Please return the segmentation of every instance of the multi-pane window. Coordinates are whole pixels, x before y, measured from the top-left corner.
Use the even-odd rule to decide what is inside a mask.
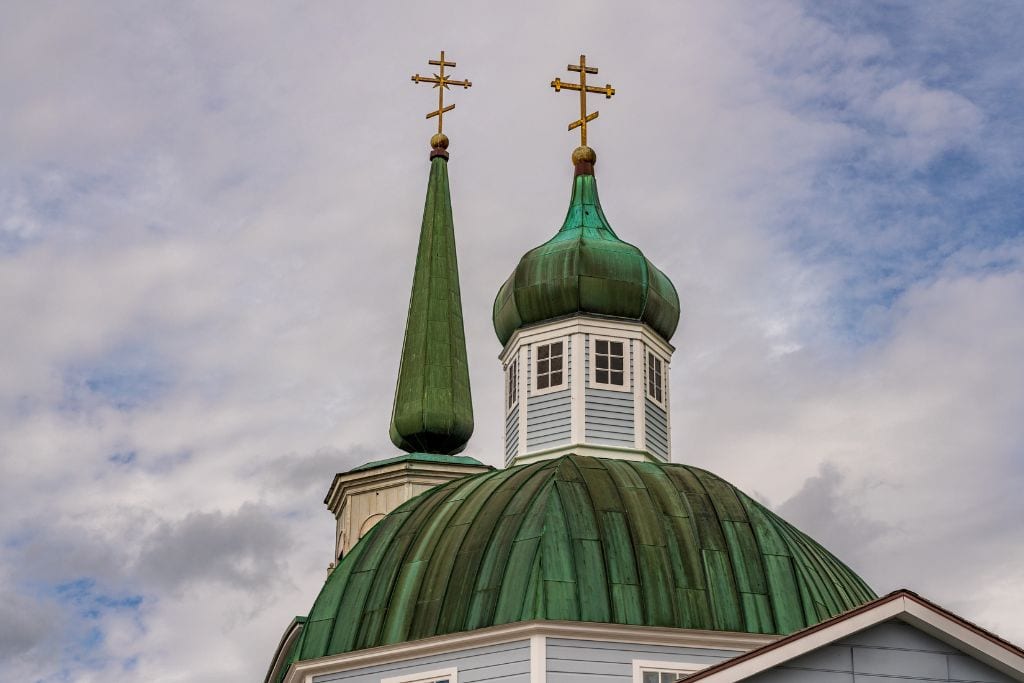
[[[536,381],[535,385],[538,390],[542,390],[561,386],[564,382],[564,342],[559,341],[546,344],[540,344],[535,347],[535,363]]]
[[[664,397],[664,364],[662,359],[651,352],[647,353],[647,390],[648,396],[658,403],[663,403]]]
[[[506,398],[506,406],[507,410],[511,410],[518,403],[518,359],[513,359],[507,368],[506,381],[506,387],[507,391]]]
[[[642,674],[641,683],[672,683],[680,678],[684,678],[692,672],[688,671],[675,671],[655,670],[643,669]]]
[[[624,358],[625,342],[596,339],[594,343],[594,382],[598,384],[621,386],[625,386]]]
[[[670,683],[695,673],[708,665],[688,662],[677,662],[633,660],[633,683]]]

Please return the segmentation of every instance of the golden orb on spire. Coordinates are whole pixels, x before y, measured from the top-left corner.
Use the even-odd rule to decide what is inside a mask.
[[[596,152],[591,147],[583,145],[576,148],[572,153],[571,158],[574,165],[584,162],[592,164],[596,164]]]

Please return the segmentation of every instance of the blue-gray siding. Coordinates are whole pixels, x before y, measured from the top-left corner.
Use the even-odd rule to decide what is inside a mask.
[[[668,426],[666,411],[650,398],[645,398],[645,419],[646,425],[645,429],[646,445],[648,451],[665,459],[669,459],[669,449]]]
[[[529,398],[527,412],[527,450],[532,451],[570,442],[571,434],[571,403],[570,390],[566,389],[559,391]]]
[[[633,397],[632,393],[594,388],[588,388],[586,392],[585,405],[585,437],[588,442],[627,447],[634,446],[634,428]]]
[[[505,458],[507,464],[516,456],[518,447],[519,437],[519,404],[517,403],[507,415],[505,427]]]
[[[457,666],[459,683],[472,683],[499,680],[503,683],[530,683],[530,651],[528,639],[497,645],[461,650],[443,654],[423,657],[314,677],[314,683],[326,683],[330,681],[345,681],[351,683],[380,683],[381,679],[439,670]]]
[[[872,627],[832,645],[826,646],[750,678],[751,683],[883,683],[888,680],[906,681],[1011,683],[1012,679],[980,662],[903,622],[891,621]]]
[[[548,683],[629,683],[632,679],[633,660],[643,660],[663,662],[697,663],[709,666],[741,653],[733,651],[583,640],[548,638],[546,651]]]

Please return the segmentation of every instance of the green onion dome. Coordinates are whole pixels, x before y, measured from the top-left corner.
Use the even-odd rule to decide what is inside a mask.
[[[666,340],[671,338],[678,324],[680,308],[677,292],[668,277],[653,265],[637,247],[619,239],[607,220],[600,205],[592,161],[576,159],[576,172],[568,213],[560,230],[547,242],[526,253],[499,291],[493,305],[493,322],[495,331],[502,344],[506,344],[516,330],[522,326],[567,315],[586,313],[632,319],[646,323]]]
[[[845,612],[876,597],[863,580],[819,544],[728,483],[706,471],[690,466],[569,456],[466,477],[439,486],[411,499],[384,518],[342,559],[327,580],[308,617],[302,635],[289,657],[294,661],[533,619],[715,630],[746,633],[787,634]]]

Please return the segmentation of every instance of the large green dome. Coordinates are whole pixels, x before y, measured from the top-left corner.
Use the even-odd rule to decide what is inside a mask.
[[[499,290],[493,306],[493,322],[496,333],[502,344],[507,343],[516,329],[524,325],[576,313],[587,313],[627,318],[645,322],[668,341],[678,325],[680,306],[677,292],[669,279],[648,260],[638,248],[619,239],[606,219],[600,204],[592,166],[587,165],[582,172],[578,165],[568,214],[560,230],[550,240],[525,254],[513,272]]]
[[[391,512],[339,562],[316,600],[291,658],[300,660],[518,621],[544,619],[775,634],[788,634],[850,609],[876,597],[866,584],[827,550],[730,484],[702,469],[680,465],[633,462],[568,455],[561,458],[467,477],[431,489]]]

